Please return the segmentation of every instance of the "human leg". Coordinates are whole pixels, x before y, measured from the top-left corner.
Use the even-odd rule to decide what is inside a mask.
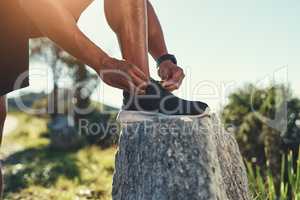
[[[107,20],[109,24],[112,29],[117,35],[122,53],[124,59],[140,68],[148,78],[150,75],[149,71],[148,54],[148,38],[147,15],[147,4],[146,0],[105,0],[105,12]]]

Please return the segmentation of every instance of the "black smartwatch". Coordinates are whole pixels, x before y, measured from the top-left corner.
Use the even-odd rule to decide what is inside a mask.
[[[165,61],[169,60],[175,64],[177,65],[177,60],[175,56],[170,54],[166,54],[164,55],[163,55],[156,60],[157,64],[157,67],[159,67],[161,63],[163,63]]]

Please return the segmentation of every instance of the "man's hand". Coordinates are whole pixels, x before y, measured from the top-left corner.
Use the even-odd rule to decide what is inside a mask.
[[[136,66],[127,62],[124,60],[119,60],[112,58],[107,58],[103,61],[101,69],[98,72],[102,80],[107,84],[113,87],[114,87],[125,90],[131,93],[143,94],[145,93],[145,89],[149,81],[148,79],[142,71]]]
[[[185,76],[184,72],[181,68],[170,61],[166,61],[162,63],[161,64],[159,67],[158,74],[161,78],[163,81],[162,86],[169,91],[173,91],[179,88],[180,87]]]

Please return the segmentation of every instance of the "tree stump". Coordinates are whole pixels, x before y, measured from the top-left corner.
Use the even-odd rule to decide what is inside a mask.
[[[122,131],[119,143],[119,149],[116,155],[116,167],[113,182],[113,200],[249,200],[249,196],[246,170],[237,144],[233,136],[222,129],[220,124],[215,116],[208,116],[195,118],[179,117],[161,117],[157,116],[149,120],[126,123],[122,122]]]

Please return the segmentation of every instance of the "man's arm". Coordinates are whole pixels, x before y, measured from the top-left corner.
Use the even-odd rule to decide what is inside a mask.
[[[136,67],[125,61],[121,61],[111,58],[84,35],[77,26],[75,17],[71,13],[60,0],[19,0],[22,7],[33,22],[42,33],[72,55],[91,67],[97,71],[105,82],[110,85],[122,89],[132,89],[129,87],[136,87],[141,84],[145,84],[146,79],[142,72]],[[128,78],[132,79],[131,83],[129,83]],[[108,73],[109,70],[114,72]]]
[[[153,7],[149,1],[148,2],[147,6],[148,16],[148,38],[149,48],[149,52],[156,61],[160,56],[161,56],[168,53],[167,47],[165,41],[163,31],[161,25]]]
[[[149,1],[147,6],[148,10],[148,35],[149,51],[153,58],[156,60],[161,56],[167,54],[168,54],[168,52],[164,37],[163,31],[158,18],[153,7]],[[172,91],[179,88],[185,76],[183,70],[179,67],[170,61],[164,61],[159,67],[158,75],[164,80],[163,86],[170,91]]]
[[[71,12],[64,7],[63,4],[55,0],[22,0],[22,6],[26,13],[31,19],[42,33],[57,44],[77,58],[81,60],[92,67],[97,70],[101,67],[101,62],[105,59],[109,56],[94,44],[81,32],[77,26],[76,21]]]

